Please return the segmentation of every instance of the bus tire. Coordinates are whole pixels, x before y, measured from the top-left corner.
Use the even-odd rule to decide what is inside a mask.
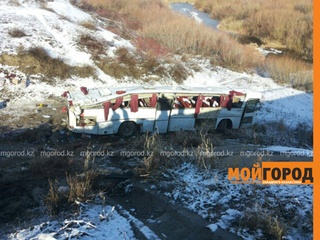
[[[137,132],[137,125],[133,122],[123,122],[120,126],[118,130],[118,134],[122,137],[130,137],[136,134]]]
[[[218,125],[217,130],[222,133],[225,133],[227,129],[231,129],[232,127],[232,123],[231,121],[227,119],[224,119],[220,121]]]

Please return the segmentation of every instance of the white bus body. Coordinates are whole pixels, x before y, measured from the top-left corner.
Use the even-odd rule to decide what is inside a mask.
[[[68,125],[70,130],[74,132],[103,135],[118,133],[123,136],[130,136],[138,132],[155,132],[162,133],[183,130],[195,130],[196,124],[207,122],[211,124],[214,128],[222,131],[228,128],[236,128],[252,126],[254,122],[254,117],[256,113],[257,105],[261,97],[260,93],[249,90],[240,89],[234,90],[228,87],[196,87],[174,86],[163,86],[149,87],[138,86],[134,87],[103,88],[87,89],[83,86],[79,92],[65,92],[64,94],[68,99]]]

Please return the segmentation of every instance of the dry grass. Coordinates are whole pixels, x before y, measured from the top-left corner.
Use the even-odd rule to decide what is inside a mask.
[[[131,65],[127,65],[119,60],[122,58],[116,60],[111,58],[102,58],[95,62],[99,68],[107,74],[115,78],[120,79],[126,76],[131,77],[138,79],[139,78],[145,73],[143,68],[142,70],[138,64],[134,64],[136,60],[133,58],[124,60],[131,63]]]
[[[285,56],[281,57],[277,56],[270,57],[266,58],[263,67],[268,74],[273,79],[278,83],[288,85],[294,88],[300,89],[308,92],[313,91],[313,73],[312,66],[300,60],[294,59],[290,57]]]
[[[77,201],[84,202],[92,198],[92,187],[93,181],[97,175],[95,171],[91,170],[90,170],[83,173],[85,174],[78,176],[80,175],[74,174],[76,175],[67,174],[66,177],[67,183],[69,187],[70,191],[69,189],[68,201],[73,203],[73,202]]]
[[[241,219],[240,225],[242,228],[246,228],[250,230],[256,232],[258,228],[259,229],[261,230],[266,239],[279,240],[283,239],[283,237],[286,233],[286,229],[284,225],[278,220],[276,216],[269,212],[263,211],[261,209],[257,211],[252,209],[247,209]]]
[[[92,67],[88,65],[84,65],[86,66],[74,66],[70,67],[70,75],[81,77],[81,78],[94,77],[96,76],[96,70]]]
[[[66,79],[66,78],[70,77],[69,70],[70,70],[70,66],[64,63],[62,59],[56,58],[52,58],[44,48],[40,47],[36,47],[29,49],[25,54],[31,55],[31,56],[38,60],[38,62],[41,67],[43,71],[41,72],[50,78],[57,77],[58,77],[62,79]]]
[[[81,22],[80,25],[88,29],[92,30],[96,30],[96,26],[94,22],[90,21],[83,21],[85,22]]]
[[[89,0],[85,3],[91,4],[98,14],[100,13],[112,19],[123,22],[128,29],[133,29],[137,31],[141,39],[148,40],[145,44],[138,39],[136,43],[138,47],[144,52],[150,51],[157,54],[162,54],[166,52],[193,54],[205,56],[215,56],[215,64],[224,66],[236,70],[245,70],[254,66],[258,65],[259,61],[256,56],[257,52],[252,48],[246,48],[234,41],[227,35],[220,32],[216,32],[211,29],[199,24],[192,20],[172,12],[170,8],[163,2],[159,0],[154,1],[148,0],[136,0],[128,1],[122,0],[118,1],[112,0]],[[240,61],[237,60],[241,57]]]
[[[171,67],[170,71],[170,75],[174,78],[172,79],[179,84],[182,84],[184,80],[186,80],[189,75],[190,75],[187,69],[184,65],[179,62],[177,62]]]
[[[236,42],[236,40],[230,38],[224,35],[219,38],[217,42],[217,46],[218,52],[216,57],[210,62],[215,65],[220,63],[223,67],[227,67],[233,70],[240,71],[252,69],[256,66],[261,63],[263,59],[261,55],[255,51],[253,47],[249,45],[245,45],[243,46]]]
[[[147,156],[144,157],[144,164],[147,172],[149,173],[158,169],[160,165],[160,153],[162,145],[161,142],[161,138],[159,135],[155,134],[148,134],[148,132],[145,136],[144,148],[144,152],[145,152]]]
[[[199,129],[199,134],[201,141],[197,148],[194,151],[195,156],[196,158],[196,162],[199,167],[208,171],[210,170],[218,167],[218,163],[217,158],[214,154],[214,150],[215,148],[211,140],[208,135],[208,130],[204,125]]]
[[[19,70],[27,74],[43,74],[42,81],[50,82],[51,83],[55,81],[54,78],[66,79],[72,75],[75,75],[81,77],[87,77],[91,76],[95,74],[95,69],[92,67],[87,65],[83,66],[70,66],[64,63],[62,59],[57,58],[53,58],[41,47],[36,47],[28,50],[22,49],[19,51],[17,55],[12,55],[4,54],[0,56],[0,63],[4,65],[18,66]]]
[[[45,203],[47,207],[49,215],[52,216],[53,216],[57,215],[60,210],[61,206],[63,202],[64,197],[59,191],[58,186],[59,188],[59,183],[57,179],[54,181],[50,179],[49,180],[49,191],[45,200]]]
[[[143,52],[149,55],[152,55],[156,57],[162,57],[166,55],[170,52],[169,50],[154,39],[149,37],[146,37],[138,36],[135,41],[135,44],[138,50],[139,51]]]
[[[22,30],[18,29],[13,29],[9,31],[9,34],[11,37],[20,38],[28,35]]]
[[[106,52],[108,44],[107,46],[107,44],[100,41],[99,41],[90,35],[89,35],[84,34],[79,37],[79,45],[83,47],[88,51],[91,53],[93,59],[97,59],[100,54],[104,54]]]
[[[285,119],[281,119],[281,120],[270,122],[266,124],[257,124],[251,128],[246,128],[234,129],[231,131],[232,135],[241,141],[247,144],[262,145],[274,145],[293,146],[299,148],[304,148],[311,149],[313,146],[313,129],[309,125],[305,123],[301,123],[294,127],[288,126],[286,124]]]
[[[230,28],[242,34],[257,37],[268,43],[272,42],[276,42],[294,51],[305,54],[312,58],[313,45],[312,41],[313,31],[313,4],[312,0],[295,0],[289,1],[285,0],[275,1],[254,1],[249,4],[247,0],[232,0],[228,1],[220,0],[195,0],[195,6],[211,14],[212,18],[219,19],[221,22],[221,26],[223,29]]]

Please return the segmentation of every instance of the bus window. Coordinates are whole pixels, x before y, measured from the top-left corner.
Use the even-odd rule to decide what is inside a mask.
[[[191,108],[195,107],[196,102],[193,98],[185,96],[179,96],[178,98],[177,96],[174,102],[174,107],[177,108]]]
[[[247,113],[251,113],[254,112],[258,102],[260,101],[257,99],[251,99],[247,101],[246,108],[245,112]]]
[[[151,107],[151,98],[142,98],[140,99],[139,100],[139,107]]]
[[[232,106],[231,104],[232,108],[241,108],[243,103],[243,99],[242,99],[238,97],[233,97],[232,102]]]
[[[121,105],[120,104],[120,108],[128,108],[129,106],[129,102],[127,101],[123,101]]]
[[[158,100],[157,109],[160,110],[171,110],[172,106],[171,108],[171,100],[167,98],[163,97],[160,97]]]

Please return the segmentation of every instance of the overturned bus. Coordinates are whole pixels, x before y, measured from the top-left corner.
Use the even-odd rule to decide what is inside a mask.
[[[261,94],[247,89],[239,89],[235,90],[229,87],[198,87],[176,86],[132,86],[128,87],[97,88],[89,89],[82,87],[76,92],[65,92],[64,95],[68,100],[68,105],[67,109],[68,117],[68,126],[71,131],[78,133],[83,133],[103,135],[110,134],[118,134],[125,137],[134,135],[138,132],[151,132],[164,133],[173,131],[188,130],[194,130],[197,125],[202,123],[206,123],[213,128],[221,131],[238,128],[252,126]]]

